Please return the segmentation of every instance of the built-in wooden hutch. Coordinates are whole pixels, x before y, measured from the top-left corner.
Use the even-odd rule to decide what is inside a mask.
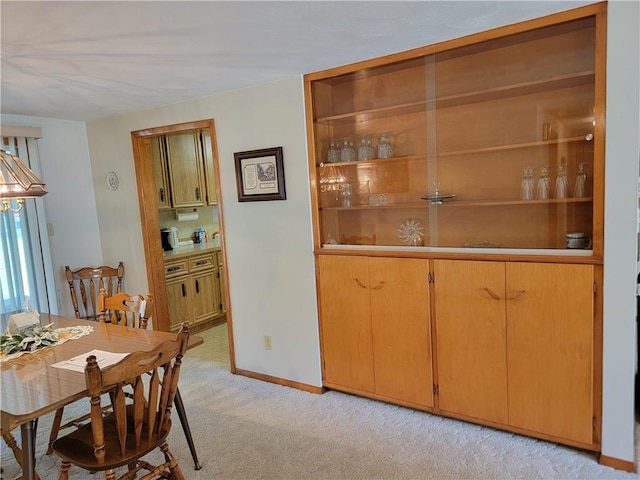
[[[606,4],[601,3],[417,49],[306,75],[305,90],[323,377],[323,386],[590,450],[601,450],[603,209]]]

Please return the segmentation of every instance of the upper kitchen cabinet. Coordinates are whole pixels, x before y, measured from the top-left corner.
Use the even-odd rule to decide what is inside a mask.
[[[167,168],[165,136],[162,136],[151,138],[151,143],[156,192],[157,203],[159,209],[166,209],[171,208],[171,201]]]
[[[205,205],[204,170],[200,136],[198,131],[166,135],[167,160],[172,198],[172,204],[173,208],[188,207],[196,207]]]
[[[212,142],[212,136],[211,131],[201,131],[201,137],[203,156],[205,178],[206,196],[206,201],[207,205],[218,205],[215,180],[214,163],[215,153],[214,146],[214,142]]]
[[[601,258],[603,243],[604,101],[604,3],[580,9],[360,63],[305,75],[305,88],[316,249],[373,249],[469,253],[478,249],[491,253],[553,255]],[[578,241],[567,243],[572,234],[581,234]]]

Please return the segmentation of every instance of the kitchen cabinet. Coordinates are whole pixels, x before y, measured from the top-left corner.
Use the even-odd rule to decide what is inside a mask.
[[[163,136],[159,136],[151,138],[152,155],[155,183],[157,204],[159,209],[166,209],[171,208],[171,200],[167,167],[165,137]]]
[[[392,399],[400,403],[423,407],[433,407],[430,322],[429,307],[428,269],[426,260],[336,256],[319,256],[319,283],[322,317],[322,339],[324,378],[327,385],[353,392],[362,392],[386,399]]]
[[[222,316],[220,285],[218,275],[217,252],[201,253],[190,256],[184,256],[177,258],[165,259],[164,265],[169,309],[170,326],[172,330],[178,328],[181,323],[187,321],[193,326],[214,320]]]
[[[214,143],[212,143],[212,139],[211,132],[207,131],[203,131],[200,135],[201,135],[203,158],[203,165],[205,177],[206,199],[207,205],[217,205],[218,201],[217,200],[214,164]]]
[[[439,408],[444,412],[482,419],[557,437],[573,442],[591,445],[593,441],[595,352],[594,337],[594,267],[590,265],[574,265],[456,260],[434,260],[434,294],[438,376]]]
[[[602,289],[605,145],[606,3],[598,3],[446,42],[305,75],[304,80],[314,247],[324,386],[596,451],[600,449],[602,366]],[[415,392],[405,386],[416,381]],[[432,396],[424,393],[430,381]]]
[[[167,161],[172,200],[173,208],[186,207],[196,207],[205,205],[204,171],[202,156],[201,144],[198,130],[191,132],[166,135],[166,141]]]

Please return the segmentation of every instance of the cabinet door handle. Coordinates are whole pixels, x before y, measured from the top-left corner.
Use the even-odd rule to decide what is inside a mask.
[[[175,266],[167,268],[167,272],[171,272],[175,271],[180,270],[181,267],[179,266]]]
[[[196,266],[205,265],[209,262],[206,260],[202,260],[197,262],[196,261]]]
[[[198,199],[199,201],[201,197],[200,188],[198,187],[196,187],[195,192],[197,201]]]
[[[199,293],[200,292],[199,287],[199,281],[197,280],[195,281],[196,293]]]
[[[159,192],[160,194],[160,202],[163,203],[165,202],[165,197],[164,188],[160,188]]]
[[[502,300],[499,296],[490,289],[488,287],[484,287],[484,290],[493,298],[497,300]]]
[[[182,288],[182,296],[185,297],[186,297],[186,287],[184,283],[181,284]]]
[[[356,284],[359,286],[363,288],[367,288],[368,287],[364,284],[356,277],[355,280]]]
[[[384,281],[381,281],[379,284],[374,287],[371,287],[372,290],[377,290],[382,289],[385,283]]]
[[[514,296],[512,297],[508,297],[507,300],[515,300],[522,296],[523,295],[527,292],[526,290],[522,290]]]

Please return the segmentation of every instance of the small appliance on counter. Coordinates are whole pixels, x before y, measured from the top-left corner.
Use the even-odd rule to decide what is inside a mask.
[[[170,233],[171,233],[169,229],[161,229],[160,234],[161,232],[161,237],[162,247],[164,251],[171,251],[173,248],[169,240]]]
[[[179,236],[179,231],[177,227],[169,227],[161,230],[161,235],[163,250],[168,251],[180,247]]]

